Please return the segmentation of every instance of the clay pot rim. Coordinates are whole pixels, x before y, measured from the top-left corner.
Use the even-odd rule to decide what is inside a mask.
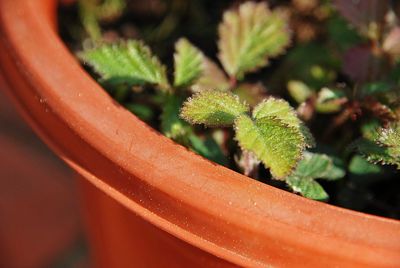
[[[0,56],[2,63],[1,70],[9,87],[13,87],[12,95],[27,120],[39,135],[71,166],[100,189],[134,212],[153,224],[189,243],[233,263],[246,266],[262,266],[266,264],[262,248],[272,246],[260,239],[274,239],[288,244],[291,249],[307,252],[316,252],[330,261],[343,260],[396,263],[400,262],[394,253],[400,249],[400,221],[365,214],[306,199],[255,181],[235,172],[205,160],[157,133],[119,105],[87,74],[55,33],[55,0],[44,0],[40,2],[19,0],[5,0],[0,3],[1,35],[0,46],[8,54]],[[243,242],[252,234],[256,240],[255,247],[262,247],[257,251],[248,245],[242,247]],[[283,233],[275,233],[264,226],[277,228]],[[229,232],[231,226],[235,227],[236,233]],[[303,253],[295,251],[300,259]],[[364,256],[354,256],[364,251]],[[339,249],[332,253],[334,246]],[[228,233],[218,233],[226,229]],[[307,235],[307,241],[302,240]]]

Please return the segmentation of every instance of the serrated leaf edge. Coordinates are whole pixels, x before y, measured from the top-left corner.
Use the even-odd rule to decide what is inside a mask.
[[[289,173],[284,176],[281,177],[273,176],[274,179],[284,181],[286,177],[287,177],[293,174],[296,169],[299,162],[299,161],[303,159],[304,155],[305,144],[303,141],[302,144],[296,146],[301,152],[301,154],[294,160],[298,163],[295,166],[291,167]],[[282,126],[298,132],[299,135],[302,136],[302,133],[295,128],[285,123],[280,119],[278,117],[272,116],[268,116],[270,119],[278,121]],[[249,116],[244,114],[245,115],[238,116],[235,120],[234,125],[234,129],[235,133],[236,133],[238,129],[237,126],[237,120],[239,120],[241,116],[246,116],[248,117],[255,123],[254,119]],[[243,151],[248,150],[242,147],[239,140],[237,139],[235,134],[234,138],[234,139],[238,144],[241,150]],[[270,168],[261,160],[260,160],[266,168]],[[262,119],[266,118],[267,117],[263,117]]]
[[[95,72],[101,76],[104,76],[107,80],[107,74],[99,71],[98,64],[89,63],[89,61],[85,55],[85,53],[98,50],[106,47],[110,47],[113,49],[122,47],[126,49],[131,45],[135,46],[136,45],[148,56],[153,64],[161,69],[161,83],[149,83],[152,84],[157,85],[163,90],[170,90],[170,85],[166,73],[166,67],[160,61],[157,56],[153,55],[151,49],[141,40],[134,40],[120,40],[116,42],[108,44],[109,43],[97,43],[92,47],[76,53],[77,58],[79,58],[83,63],[85,65],[91,66]]]
[[[196,83],[200,78],[203,75],[205,66],[205,56],[203,52],[198,48],[192,44],[189,40],[183,37],[176,42],[175,47],[175,51],[173,56],[174,62],[174,83],[173,83],[175,87],[189,87]],[[187,42],[194,49],[198,52],[201,58],[201,64],[200,62],[201,68],[200,66],[201,70],[200,74],[198,74],[196,78],[192,79],[188,84],[181,84],[181,85],[176,83],[176,74],[177,68],[176,63],[178,60],[177,58],[179,57],[178,48],[180,42]]]
[[[241,101],[238,96],[230,92],[221,91],[215,90],[210,90],[206,89],[208,90],[203,90],[195,93],[185,101],[180,110],[180,117],[187,121],[188,122],[193,125],[196,124],[204,124],[204,123],[185,116],[185,110],[187,109],[187,105],[194,99],[204,94],[205,95],[209,93],[207,92],[212,92],[213,94],[217,94],[222,96],[225,95],[229,95],[235,98],[237,102],[244,106],[248,112],[250,109],[249,105],[244,101]],[[205,126],[214,127],[228,127],[232,125],[230,124],[208,124]],[[236,118],[240,116],[240,115],[235,117],[235,121],[237,119]]]
[[[271,101],[276,101],[289,106],[289,112],[290,112],[297,118],[299,126],[298,127],[302,136],[305,149],[306,148],[310,148],[315,147],[316,144],[311,132],[304,122],[298,118],[298,114],[296,110],[286,101],[282,99],[274,97],[275,96],[270,96],[266,98],[263,101],[256,105],[252,112],[252,116],[253,118],[257,118],[257,107],[260,107],[263,103],[273,100]]]

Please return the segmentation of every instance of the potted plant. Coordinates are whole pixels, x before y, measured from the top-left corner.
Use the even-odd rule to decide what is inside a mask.
[[[381,266],[394,267],[400,264],[400,223],[395,220],[364,214],[306,199],[256,181],[204,159],[156,132],[113,100],[82,68],[60,39],[56,30],[56,1],[50,0],[41,1],[3,0],[0,4],[1,33],[0,48],[1,74],[6,82],[2,87],[12,96],[25,118],[46,143],[80,175],[90,238],[98,265],[106,267],[124,267],[134,264],[153,266],[162,265],[233,266],[238,265],[251,267],[274,266]]]

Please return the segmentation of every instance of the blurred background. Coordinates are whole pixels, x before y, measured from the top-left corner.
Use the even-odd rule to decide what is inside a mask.
[[[82,221],[78,205],[79,194],[73,172],[47,148],[24,122],[19,115],[8,97],[4,95],[3,84],[0,79],[0,267],[9,268],[62,267],[89,267],[88,251],[85,241]]]

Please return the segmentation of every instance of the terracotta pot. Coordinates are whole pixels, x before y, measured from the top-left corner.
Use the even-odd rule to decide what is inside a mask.
[[[1,71],[7,83],[7,89],[30,125],[54,151],[82,176],[83,192],[88,221],[88,228],[98,266],[106,267],[161,266],[230,266],[239,265],[251,267],[271,266],[361,266],[400,267],[400,222],[335,207],[323,203],[312,201],[258,182],[210,162],[192,153],[153,130],[111,99],[82,68],[57,35],[56,26],[56,0],[31,1],[21,0],[0,0]]]

